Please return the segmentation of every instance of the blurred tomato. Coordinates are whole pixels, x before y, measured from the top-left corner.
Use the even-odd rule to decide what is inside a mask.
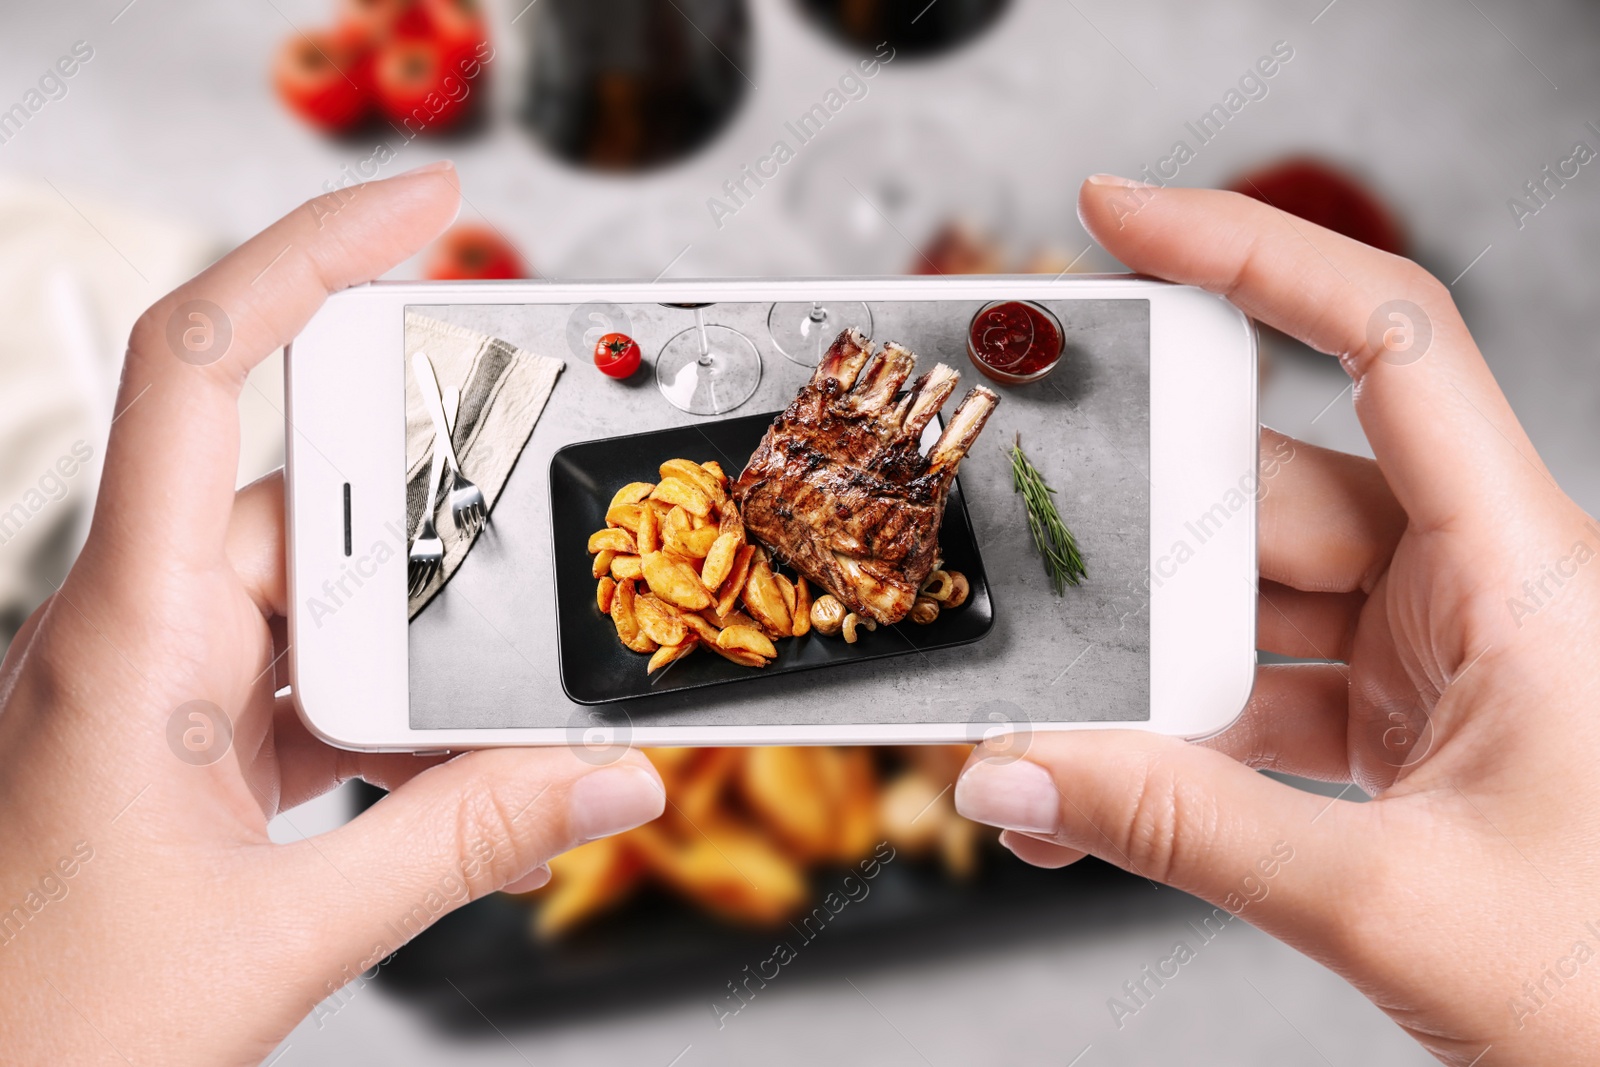
[[[595,366],[605,375],[620,379],[630,376],[639,368],[641,361],[640,347],[631,337],[620,333],[608,333],[598,339],[593,354]]]
[[[373,42],[381,41],[392,33],[397,23],[411,5],[410,0],[342,0],[338,16],[338,26],[360,32]]]
[[[1230,186],[1231,190],[1270,204],[1293,215],[1384,251],[1399,255],[1405,255],[1405,242],[1402,231],[1389,209],[1371,192],[1353,178],[1320,161],[1306,157],[1294,157],[1243,175]]]
[[[453,54],[463,52],[470,54],[487,38],[487,26],[481,7],[475,0],[419,0],[419,7],[425,14],[430,36]]]
[[[471,97],[464,79],[451,70],[443,47],[431,39],[399,37],[382,44],[377,53],[374,70],[374,87],[380,107],[386,116],[398,123],[410,122],[413,130],[448,128],[464,115]]]
[[[358,79],[364,50],[359,40],[346,33],[314,32],[289,38],[280,50],[273,71],[275,88],[283,102],[297,115],[321,129],[336,132],[350,128],[362,119],[368,110],[368,100]]]
[[[497,280],[526,278],[530,272],[516,249],[496,231],[488,226],[466,223],[454,227],[439,239],[425,267],[425,277],[434,280]]]

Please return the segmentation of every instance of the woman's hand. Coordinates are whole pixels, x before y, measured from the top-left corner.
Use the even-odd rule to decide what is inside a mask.
[[[1248,313],[1339,359],[1353,381],[1356,409],[1377,458],[1376,463],[1263,433],[1258,642],[1263,650],[1335,664],[1261,667],[1245,715],[1222,735],[1198,746],[1142,732],[1035,733],[1022,759],[1004,763],[979,746],[955,789],[959,811],[1009,830],[1002,838],[1024,861],[1055,867],[1089,854],[1196,894],[1245,918],[1342,974],[1447,1064],[1579,1063],[1600,1046],[1600,570],[1600,528],[1553,483],[1476,348],[1445,287],[1418,267],[1231,193],[1131,186],[1103,176],[1082,187],[1079,213],[1092,235],[1134,270],[1222,293]],[[1315,797],[1253,772],[1251,766],[1357,784],[1377,798],[1366,804]]]
[[[375,277],[418,250],[453,220],[458,202],[455,172],[444,164],[311,200],[150,309],[133,329],[90,537],[70,575],[16,636],[0,672],[0,1014],[7,1063],[257,1063],[319,1002],[451,909],[507,885],[532,889],[549,876],[544,862],[563,849],[656,818],[665,803],[659,777],[637,752],[599,768],[560,748],[478,751],[448,759],[339,752],[312,738],[278,690],[283,683],[285,590],[282,482],[276,474],[235,494],[238,396],[250,367],[295,336],[329,293]],[[282,846],[268,840],[267,820],[357,775],[393,792],[344,828]]]

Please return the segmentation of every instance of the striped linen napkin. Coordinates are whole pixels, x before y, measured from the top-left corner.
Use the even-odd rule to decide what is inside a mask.
[[[455,384],[462,394],[451,437],[465,476],[480,488],[491,512],[507,479],[544,408],[564,363],[558,359],[536,355],[497,338],[412,312],[406,312],[404,335],[406,387],[406,486],[408,537],[415,537],[422,521],[435,429],[411,370],[414,353],[424,351],[432,362],[441,390]],[[461,536],[440,496],[435,502],[435,525],[445,545],[444,563],[430,585],[409,601],[409,618],[414,618],[451,577],[472,546],[472,541]],[[443,480],[446,491],[450,483],[448,472]]]

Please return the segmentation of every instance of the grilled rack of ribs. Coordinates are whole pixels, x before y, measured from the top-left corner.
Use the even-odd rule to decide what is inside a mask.
[[[956,387],[960,374],[942,363],[920,377],[904,395],[900,391],[915,366],[916,354],[894,342],[886,343],[875,355],[861,332],[851,327],[835,340],[811,379],[768,430],[732,490],[748,530],[815,585],[835,595],[853,612],[888,625],[908,614],[938,555],[938,537],[948,493],[960,464],[998,402],[997,394],[979,385],[967,395],[927,456],[921,455],[921,433]]]

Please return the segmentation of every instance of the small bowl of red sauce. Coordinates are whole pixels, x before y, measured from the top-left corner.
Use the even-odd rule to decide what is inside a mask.
[[[1062,356],[1064,349],[1062,326],[1055,315],[1038,303],[1014,301],[990,301],[975,314],[969,326],[968,355],[979,371],[991,379],[1008,384],[1022,384],[1039,380],[1051,372]]]

